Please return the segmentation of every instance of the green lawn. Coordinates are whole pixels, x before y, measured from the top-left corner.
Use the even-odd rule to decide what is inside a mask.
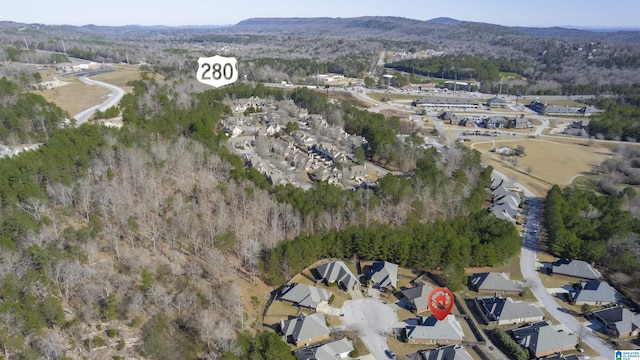
[[[390,100],[416,100],[420,98],[419,96],[407,94],[384,93],[376,92],[370,92],[366,95],[373,99],[378,101],[382,101],[382,97]]]
[[[519,74],[512,72],[501,72],[499,73],[501,78],[522,78],[523,76]]]

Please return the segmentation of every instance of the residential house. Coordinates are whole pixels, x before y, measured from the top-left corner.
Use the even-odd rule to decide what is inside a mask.
[[[616,306],[592,312],[594,317],[604,324],[606,333],[615,338],[621,338],[636,337],[640,332],[640,314],[634,314],[627,309],[620,306]]]
[[[373,263],[367,276],[367,280],[371,281],[371,286],[383,290],[389,288],[397,288],[398,272],[398,265],[389,262],[383,261],[385,262],[377,262]]]
[[[586,137],[588,134],[583,123],[583,121],[575,121],[566,127],[564,131],[565,134],[575,136],[581,136]]]
[[[346,338],[343,338],[338,340],[315,346],[299,350],[294,352],[297,360],[331,360],[346,359],[354,349],[352,342]]]
[[[449,314],[444,320],[440,321],[434,316],[424,317],[418,317],[416,326],[407,326],[405,331],[409,344],[436,344],[440,345],[461,344],[464,337],[464,333],[461,325],[453,314]]]
[[[542,321],[545,318],[543,312],[531,303],[527,302],[515,301],[511,298],[502,298],[495,296],[494,297],[478,298],[475,300],[475,304],[484,321],[489,325],[504,325]]]
[[[501,205],[499,206],[495,206],[490,209],[490,211],[494,217],[498,218],[499,219],[510,221],[510,222],[515,223],[515,219],[518,215],[512,215],[513,211],[513,209],[507,206],[503,206]]]
[[[464,346],[460,345],[449,345],[445,346],[436,348],[429,350],[419,352],[420,358],[422,360],[472,360],[473,358],[467,351]]]
[[[320,144],[315,144],[311,146],[311,150],[316,153],[330,161],[338,162],[342,160],[343,155],[338,148],[331,144],[327,144],[319,143]]]
[[[491,192],[492,191],[496,189],[502,185],[503,185],[504,179],[498,177],[492,179],[492,183],[490,187]]]
[[[527,119],[523,117],[515,117],[511,123],[511,128],[522,129],[529,128],[533,127],[532,123]]]
[[[483,273],[476,273],[469,277],[469,286],[471,289],[480,293],[488,293],[496,295],[499,294],[519,294],[522,290],[522,285],[520,281],[510,280],[509,275],[503,272],[487,272]]]
[[[501,116],[490,116],[492,117],[485,118],[483,122],[484,127],[487,128],[508,128],[509,126],[509,121],[503,117]]]
[[[228,144],[233,147],[242,149],[247,148],[254,147],[255,143],[255,136],[253,135],[249,135],[245,136],[240,136],[229,139],[228,140]]]
[[[498,205],[503,204],[507,204],[516,209],[518,209],[520,205],[521,202],[520,197],[517,193],[513,192],[510,193],[505,195],[503,195],[498,197],[494,199],[494,204]]]
[[[574,349],[578,341],[577,336],[561,329],[557,329],[548,321],[542,321],[512,330],[512,335],[516,342],[522,347],[529,350],[530,355],[537,358]]]
[[[585,304],[592,305],[607,305],[615,303],[619,300],[620,296],[616,290],[606,282],[593,280],[574,285],[575,292],[569,293],[570,300],[577,305],[581,305]]]
[[[282,139],[277,139],[271,143],[271,152],[278,155],[284,156],[292,154],[294,152],[294,148],[289,142]]]
[[[314,313],[310,315],[301,314],[295,318],[280,322],[280,326],[281,332],[287,341],[297,346],[306,345],[321,341],[329,338],[330,332],[326,324],[326,321],[323,313]]]
[[[298,283],[294,283],[283,287],[279,295],[279,299],[282,301],[286,301],[290,302],[295,306],[306,307],[312,309],[316,309],[319,303],[328,301],[331,295],[329,290]]]
[[[354,166],[350,166],[346,169],[348,179],[353,180],[358,180],[362,181],[369,178],[369,175],[367,170],[366,165],[352,165]]]
[[[554,274],[558,274],[567,276],[589,280],[596,280],[602,277],[601,276],[600,272],[595,269],[589,264],[585,261],[562,258],[553,263],[551,270]]]
[[[411,307],[411,310],[415,311],[415,313],[420,313],[429,310],[428,301],[428,297],[433,289],[429,285],[422,284],[415,287],[403,290],[400,292],[400,296],[408,301]]]
[[[358,279],[345,264],[343,261],[335,261],[321,265],[314,269],[316,278],[322,279],[327,285],[334,283],[338,284],[343,290],[354,290],[359,284]]]

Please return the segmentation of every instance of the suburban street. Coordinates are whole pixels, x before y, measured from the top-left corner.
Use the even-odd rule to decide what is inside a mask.
[[[74,116],[77,125],[80,125],[86,122],[93,113],[97,110],[104,111],[109,108],[113,106],[117,105],[124,95],[126,93],[123,89],[113,85],[98,81],[90,79],[87,77],[83,76],[78,79],[82,82],[88,85],[95,85],[106,88],[112,92],[103,103],[89,108],[85,110]]]
[[[563,309],[556,301],[553,295],[549,293],[542,283],[536,268],[538,243],[538,237],[542,223],[542,213],[543,199],[535,197],[533,193],[521,184],[515,183],[514,185],[522,189],[529,202],[529,211],[527,217],[526,229],[523,240],[523,245],[521,249],[520,260],[521,271],[524,279],[532,283],[530,287],[533,293],[544,308],[551,313],[551,315],[570,331],[577,335],[582,334],[582,340],[601,355],[600,359],[607,359],[608,355],[613,355],[614,349],[609,345],[592,333],[590,329],[586,328],[579,320],[562,310]],[[494,170],[494,174],[504,179],[508,179],[506,176],[498,171]]]

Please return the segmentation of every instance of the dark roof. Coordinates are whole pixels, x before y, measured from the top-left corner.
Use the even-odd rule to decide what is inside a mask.
[[[615,328],[621,334],[631,333],[635,329],[640,327],[640,314],[634,314],[627,309],[620,306],[616,306],[614,307],[608,308],[596,311],[593,312],[593,315],[611,328]]]

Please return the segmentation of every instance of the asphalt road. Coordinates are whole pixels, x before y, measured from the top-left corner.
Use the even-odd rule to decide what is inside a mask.
[[[377,299],[369,298],[364,298],[346,302],[342,308],[343,317],[342,318],[343,324],[348,328],[356,329],[364,343],[375,359],[380,360],[388,359],[384,351],[389,349],[386,339],[386,335],[398,321],[397,314],[392,308],[381,301]]]
[[[85,110],[74,116],[74,119],[76,119],[76,123],[78,126],[86,122],[93,113],[97,110],[104,111],[109,108],[113,106],[117,105],[126,92],[122,89],[113,85],[98,81],[94,80],[88,78],[83,76],[78,79],[86,84],[91,85],[95,85],[106,88],[112,92],[112,93],[103,103],[89,108]]]
[[[557,303],[553,295],[549,293],[543,284],[536,269],[538,242],[538,236],[541,228],[543,199],[535,197],[532,192],[521,184],[515,182],[515,185],[522,189],[529,202],[529,211],[527,217],[526,227],[520,257],[520,262],[523,278],[531,283],[530,288],[540,303],[550,314],[570,331],[577,335],[582,334],[582,340],[597,352],[601,354],[603,360],[614,355],[614,349],[601,339],[592,333],[590,329],[584,326],[578,319],[563,311],[561,306]],[[504,179],[508,179],[506,176],[498,171],[494,170],[495,174]]]

